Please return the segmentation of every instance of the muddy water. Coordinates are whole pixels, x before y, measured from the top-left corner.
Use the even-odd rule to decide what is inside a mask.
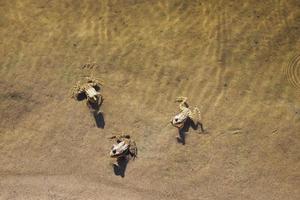
[[[84,199],[99,199],[99,195],[109,199],[123,198],[134,199],[299,199],[300,143],[300,4],[298,0],[238,1],[144,1],[140,0],[112,1],[40,1],[0,1],[0,35],[2,39],[0,59],[1,122],[0,137],[0,198],[31,199],[71,198]],[[76,81],[87,74],[103,79],[105,100],[103,109],[106,124],[104,129],[97,128],[83,103],[74,102],[69,96],[69,90]],[[104,137],[121,132],[129,132],[136,139],[140,152],[139,158],[127,166],[126,175],[123,179],[114,174],[107,157],[111,143]],[[175,137],[178,132],[168,125],[169,118],[178,111],[178,105],[174,101],[177,96],[187,96],[191,105],[200,107],[206,134],[198,134],[192,130],[187,133],[186,145],[177,144]]]

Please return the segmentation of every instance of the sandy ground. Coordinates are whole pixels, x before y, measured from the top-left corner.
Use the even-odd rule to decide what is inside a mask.
[[[232,200],[236,199],[263,200],[300,200],[300,4],[298,0],[233,1],[219,0],[208,1],[108,0],[99,1],[1,0],[0,5],[0,79],[0,200],[19,199],[23,200],[48,199],[129,199]],[[98,128],[84,102],[77,102],[70,98],[70,89],[81,77],[92,74],[104,81],[103,93],[105,100],[101,109],[104,114],[105,128]],[[186,134],[186,144],[182,145],[176,141],[177,130],[169,124],[169,120],[178,110],[178,104],[173,101],[181,95],[189,97],[190,106],[198,106],[202,113],[205,132],[201,134],[191,129]],[[124,132],[129,133],[136,140],[139,150],[138,159],[129,162],[122,178],[114,172],[108,155],[112,142],[105,137]],[[93,69],[81,68],[88,63]]]

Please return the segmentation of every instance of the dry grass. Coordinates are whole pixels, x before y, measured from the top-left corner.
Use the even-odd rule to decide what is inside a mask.
[[[300,135],[300,91],[296,84],[290,84],[291,77],[284,76],[288,62],[300,53],[300,5],[298,0],[236,1],[157,1],[130,0],[76,1],[47,1],[17,0],[0,2],[0,35],[2,39],[0,53],[0,116],[0,199],[204,199],[290,199],[295,200],[300,198]],[[70,99],[70,89],[80,77],[91,74],[104,81],[103,94],[105,99],[102,109],[105,121],[105,129],[99,129],[84,103]],[[199,107],[203,115],[203,122],[208,134],[197,134],[191,130],[187,135],[185,146],[178,144],[175,138],[177,131],[167,123],[178,108],[174,98],[188,95],[191,104]],[[124,178],[114,175],[108,155],[111,144],[105,137],[123,132],[131,133],[139,148],[139,159],[128,164]],[[298,80],[300,67],[296,63],[292,81]],[[90,64],[90,69],[84,68],[84,64]]]

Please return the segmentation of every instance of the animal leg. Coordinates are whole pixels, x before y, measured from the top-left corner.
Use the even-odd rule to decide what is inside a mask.
[[[112,159],[111,159],[109,163],[110,163],[111,166],[115,166],[118,167],[119,166],[117,161],[118,160],[114,158]]]
[[[100,112],[100,108],[102,104],[104,99],[103,98],[101,94],[99,92],[97,95],[97,106],[98,112]]]
[[[81,87],[80,82],[77,82],[76,85],[74,85],[71,91],[71,97],[77,99],[78,95],[83,92],[84,92],[82,88]]]
[[[191,112],[189,116],[190,118],[193,122],[195,126],[195,129],[199,128],[197,127],[200,126],[201,132],[204,132],[203,125],[201,121],[202,117],[201,118],[201,113],[198,107],[195,107],[193,111],[194,112]]]
[[[133,160],[137,157],[138,151],[137,146],[135,142],[136,141],[131,140],[130,142],[129,153],[133,159]]]

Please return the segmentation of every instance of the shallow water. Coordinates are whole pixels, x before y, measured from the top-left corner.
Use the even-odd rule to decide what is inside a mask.
[[[0,111],[1,115],[0,144],[0,199],[49,199],[54,198],[73,199],[115,199],[119,197],[133,199],[299,199],[300,142],[300,2],[296,0],[238,1],[158,1],[129,0],[123,1],[44,1],[22,0],[22,1],[0,1],[0,37],[4,39],[1,44],[0,75]],[[103,106],[105,129],[98,129],[84,104],[70,100],[70,89],[76,81],[87,75],[94,75],[104,82],[103,94],[105,99]],[[174,101],[177,96],[187,96],[191,106],[198,106],[202,114],[204,127],[207,133],[198,135],[190,129],[185,145],[178,144],[175,138],[177,131],[169,125],[169,120],[178,110],[178,106]],[[105,137],[127,131],[138,143],[140,157],[134,162],[129,162],[123,179],[114,175],[113,170],[109,164],[108,154],[111,144]]]

